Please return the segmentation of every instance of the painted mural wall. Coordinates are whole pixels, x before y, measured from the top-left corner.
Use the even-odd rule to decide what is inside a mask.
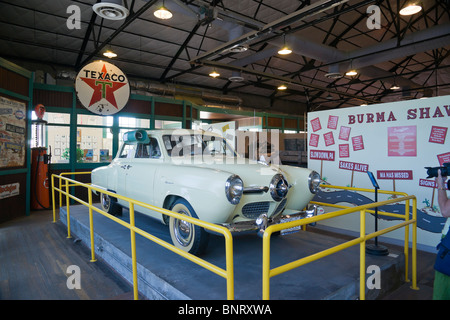
[[[440,215],[434,178],[427,179],[426,167],[436,167],[450,161],[450,96],[403,101],[383,104],[314,112],[308,113],[308,167],[321,173],[323,179],[332,185],[374,189],[366,171],[373,173],[381,190],[391,190],[403,192],[416,196],[418,201],[418,243],[428,246],[435,246],[438,242],[447,220]],[[317,201],[350,205],[359,205],[374,201],[373,194],[338,190],[329,190],[325,188],[316,197]],[[359,232],[359,214],[355,214],[322,223],[331,227]],[[396,224],[385,217],[379,216],[378,227],[381,229]],[[379,210],[404,213],[404,203]],[[402,240],[404,236],[403,228],[387,235],[391,238]],[[367,217],[367,231],[372,233],[374,226],[374,218]],[[387,200],[388,196],[379,195],[379,200]]]

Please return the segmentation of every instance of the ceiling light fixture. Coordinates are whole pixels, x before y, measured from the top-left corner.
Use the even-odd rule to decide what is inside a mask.
[[[417,2],[412,1],[410,2],[409,2],[398,12],[402,15],[407,16],[415,14],[421,11],[422,10],[422,6]]]
[[[219,74],[215,69],[208,75],[214,78],[218,77],[220,76],[220,72]]]
[[[154,12],[154,16],[160,19],[166,20],[172,18],[173,15],[172,14],[164,5],[164,1],[163,1],[161,6],[155,11]]]
[[[280,90],[286,90],[287,88],[288,87],[284,84],[280,84],[282,85],[279,85],[277,89]]]
[[[117,54],[111,51],[112,50],[108,50],[103,53],[104,56],[109,58],[113,58],[117,57]]]
[[[292,51],[286,44],[286,41],[285,36],[284,34],[284,44],[282,48],[278,51],[278,54],[283,55],[287,55],[293,52]]]
[[[351,59],[350,66],[350,70],[346,72],[346,75],[349,76],[354,76],[358,74],[358,72],[354,69],[352,64],[352,60]]]
[[[399,90],[400,88],[400,86],[399,86],[394,83],[391,87],[390,90]]]

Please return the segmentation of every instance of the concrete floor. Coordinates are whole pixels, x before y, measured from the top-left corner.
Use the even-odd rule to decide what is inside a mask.
[[[51,211],[35,211],[30,215],[0,224],[0,300],[94,300],[117,299],[132,299],[131,286],[106,264],[101,261],[91,263],[88,249],[80,242],[66,238],[65,228],[60,222],[53,224]],[[81,272],[81,289],[68,289],[67,281],[72,272],[67,272],[70,265],[79,265]]]
[[[90,299],[132,299],[132,288],[124,279],[101,260],[94,263],[90,262],[90,251],[81,243],[73,239],[66,239],[65,227],[59,222],[53,225],[50,211],[35,211],[30,216],[17,219],[0,225],[0,260],[2,264],[0,271],[0,299],[17,299],[21,300],[34,299],[42,300],[71,299],[79,300]],[[434,254],[426,252],[418,251],[418,282],[420,290],[416,291],[409,288],[409,284],[400,285],[399,289],[381,298],[388,300],[429,300],[432,296],[432,291]],[[271,282],[271,298],[282,292],[282,299],[298,299],[291,294],[298,291],[300,287],[310,293],[307,299],[321,299],[312,293],[318,287],[292,285],[289,278],[285,278],[281,275],[274,278]],[[252,289],[250,285],[239,285],[248,278],[255,263],[252,259],[245,261],[235,259],[235,264],[249,271],[240,274],[235,265],[237,283],[235,290],[236,299],[260,299],[260,296],[253,298],[246,293],[247,288]],[[68,265],[78,265],[82,271],[82,290],[69,290],[66,285],[68,276],[67,269]],[[236,238],[235,242],[239,247],[236,254],[256,254],[251,250],[260,239],[252,235],[243,235]],[[304,239],[296,237],[289,238],[281,237],[279,249],[289,251],[289,247],[295,242],[298,246]],[[160,267],[170,274],[170,270],[186,263],[161,263]],[[331,281],[349,281],[344,274],[338,280],[323,279],[319,286],[328,286]],[[203,280],[203,272],[194,267],[191,276]],[[224,299],[224,291],[220,290],[219,295],[208,295],[207,298],[216,299]],[[345,256],[332,260],[335,265],[341,264],[349,257]],[[329,234],[316,230],[317,234],[328,242]],[[328,273],[322,267],[316,266],[316,271],[320,274]],[[208,254],[219,257],[220,252],[213,251]],[[261,273],[258,266],[254,272]],[[205,299],[205,296],[199,296],[198,299]],[[389,249],[398,250],[389,245]],[[205,291],[201,286],[197,290]],[[193,299],[197,299],[194,293]],[[281,289],[278,293],[276,288]]]

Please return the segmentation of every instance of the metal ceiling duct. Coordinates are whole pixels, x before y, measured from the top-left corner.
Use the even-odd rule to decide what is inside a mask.
[[[129,15],[129,11],[123,4],[123,0],[102,0],[101,2],[93,5],[93,10],[96,14],[105,19],[112,20],[120,20],[124,19]]]
[[[168,85],[153,83],[148,83],[141,81],[136,81],[130,80],[130,85],[133,89],[145,91],[165,96],[166,95],[176,96],[174,95],[182,96],[199,98],[205,101],[219,103],[227,105],[240,106],[242,103],[242,99],[238,97],[234,96],[218,94],[211,92],[186,88],[182,88],[178,86]]]

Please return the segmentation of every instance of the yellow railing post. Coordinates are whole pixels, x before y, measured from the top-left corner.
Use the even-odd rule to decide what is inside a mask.
[[[51,175],[52,194],[52,202],[53,218],[53,223],[56,223],[56,217],[55,200],[55,192],[54,179],[54,175]]]
[[[90,231],[91,251],[91,262],[95,262],[96,261],[95,254],[94,232],[93,220],[92,201],[92,191],[89,187],[88,189],[88,193],[89,211],[89,215]]]
[[[409,282],[409,277],[408,279],[409,273],[409,225],[406,225],[405,228],[404,250],[405,262],[405,282]],[[405,200],[405,221],[409,221],[409,200]]]
[[[269,300],[270,298],[270,243],[271,231],[270,227],[264,232],[263,239],[263,267],[262,274],[263,300]]]
[[[66,209],[67,217],[66,215],[67,221],[67,231],[68,233],[67,238],[71,238],[70,227],[70,215],[69,198],[69,190],[68,185],[69,187],[69,182],[66,180],[65,188],[66,192],[66,205],[67,211]]]
[[[62,205],[62,193],[60,190],[59,195],[59,209],[61,209]],[[62,190],[62,178],[63,177],[59,176],[59,189]]]
[[[417,286],[417,199],[413,197],[413,217],[414,223],[413,223],[412,244],[412,289],[416,290],[420,290]]]
[[[130,227],[131,243],[131,250],[132,266],[133,282],[133,286],[134,300],[138,300],[138,292],[137,271],[136,250],[136,241],[135,232],[133,228],[135,227],[135,223],[134,204],[131,202],[129,202],[129,209],[130,221],[131,229]]]
[[[366,238],[365,231],[365,220],[366,210],[364,209],[360,211],[360,237],[362,241],[360,243],[360,300],[365,300],[365,284],[366,286],[365,276],[366,272],[365,271],[365,259],[366,243],[365,236]]]
[[[233,239],[231,235],[232,234],[224,233],[225,240],[226,244],[226,270],[227,274],[226,278],[227,282],[227,299],[230,300],[234,300],[234,270],[233,249]]]

